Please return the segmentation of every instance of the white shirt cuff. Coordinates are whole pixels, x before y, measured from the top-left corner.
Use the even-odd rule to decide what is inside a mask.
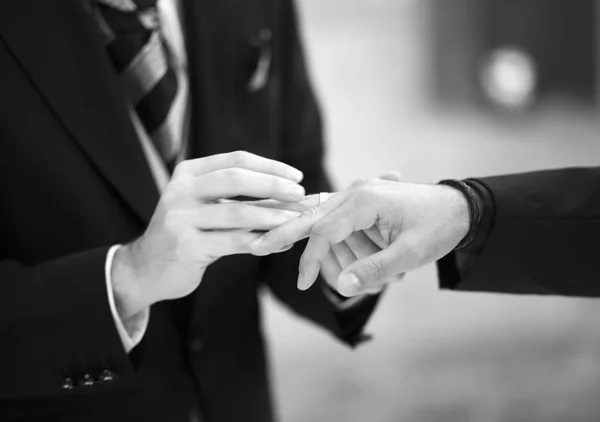
[[[117,311],[115,301],[112,285],[111,272],[113,259],[115,254],[122,245],[114,245],[109,250],[107,254],[105,266],[105,275],[107,288],[107,292],[109,304],[116,328],[121,339],[126,353],[128,353],[136,346],[140,343],[147,329],[150,311],[148,307],[134,316],[128,319],[126,327]]]

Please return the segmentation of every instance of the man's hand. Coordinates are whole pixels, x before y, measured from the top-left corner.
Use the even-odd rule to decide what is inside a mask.
[[[119,249],[113,262],[112,279],[120,318],[127,319],[148,306],[159,301],[178,298],[188,295],[198,287],[207,266],[224,256],[250,252],[249,244],[261,235],[253,230],[267,231],[274,228],[297,216],[298,212],[259,206],[249,203],[219,200],[239,196],[267,198],[283,202],[295,202],[304,198],[305,191],[298,183],[302,178],[301,172],[285,164],[243,152],[235,152],[186,161],[178,165],[171,180],[164,190],[148,227],[144,234],[134,242]]]
[[[301,259],[299,270],[298,289],[307,290],[313,284],[319,272],[323,279],[332,289],[343,292],[338,283],[339,276],[348,267],[358,260],[366,258],[381,251],[384,243],[379,234],[375,229],[354,232],[342,242],[331,244],[326,238],[318,236],[312,236],[306,249]],[[380,293],[385,284],[402,279],[403,273],[383,281],[380,285],[362,290],[358,293]],[[307,250],[312,252],[312,256],[306,253]]]
[[[270,253],[306,237],[310,239],[301,259],[299,284],[306,289],[314,282],[323,258],[327,256],[329,245],[334,245],[346,240],[354,233],[362,231],[383,250],[356,261],[344,269],[336,282],[338,291],[347,296],[353,296],[381,287],[385,280],[435,261],[447,254],[462,240],[469,228],[468,202],[459,191],[447,186],[405,183],[397,181],[377,179],[367,179],[355,182],[350,188],[333,196],[330,200],[303,213],[297,218],[269,232],[252,246],[253,253],[258,255]]]

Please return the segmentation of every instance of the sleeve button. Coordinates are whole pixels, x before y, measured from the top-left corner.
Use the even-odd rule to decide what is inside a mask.
[[[80,384],[81,386],[86,387],[90,387],[94,385],[95,383],[93,379],[90,374],[85,374],[82,378]]]
[[[74,389],[74,384],[71,378],[66,378],[62,381],[61,386],[61,388],[66,390],[70,390]]]
[[[98,381],[101,383],[107,384],[117,380],[118,376],[114,372],[107,369],[106,369],[101,372],[101,373],[98,378]]]

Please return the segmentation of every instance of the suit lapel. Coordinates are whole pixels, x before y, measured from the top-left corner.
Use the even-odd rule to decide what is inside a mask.
[[[86,0],[18,0],[3,5],[0,15],[0,34],[43,97],[91,162],[133,211],[145,222],[149,221],[158,198],[158,194],[137,135],[130,120],[122,91],[96,31],[94,18],[86,7]]]

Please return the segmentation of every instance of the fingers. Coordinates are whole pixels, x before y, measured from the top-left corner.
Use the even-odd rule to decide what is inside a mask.
[[[344,241],[332,246],[335,253],[342,271],[347,268],[359,259],[365,258],[377,253],[381,250],[362,230],[354,233]],[[352,296],[367,293],[379,293],[390,280],[377,280],[376,282],[363,285],[361,292],[348,292],[344,290],[344,286],[339,286],[337,279],[334,286],[340,293],[346,296]]]
[[[340,243],[345,243],[352,253],[353,260],[349,261],[341,261],[340,264],[342,268],[346,268],[358,259],[362,259],[378,252],[382,249],[367,236],[364,231],[359,231],[353,233],[342,242]]]
[[[204,231],[199,234],[199,239],[200,246],[210,250],[214,259],[221,257],[239,254],[247,254],[249,251],[249,244],[261,235],[243,230],[233,230],[225,231],[221,230],[219,231]],[[280,253],[288,250],[294,245],[289,245],[273,253]]]
[[[342,269],[350,265],[358,259],[355,254],[346,242],[342,240],[342,242],[334,244],[330,244],[330,247],[339,264]]]
[[[320,205],[309,209],[304,212],[297,218],[267,233],[253,245],[253,254],[258,255],[265,255],[286,245],[296,242],[309,236],[313,226],[318,220],[332,212],[347,201],[350,196],[350,192],[345,191],[337,194],[327,201]]]
[[[297,202],[283,202],[275,200],[269,199],[260,200],[254,201],[247,201],[246,203],[260,207],[286,210],[301,213],[306,211],[311,208],[317,207],[319,204],[319,194],[314,194],[312,195],[307,195],[301,200]],[[332,196],[335,194],[328,194]]]
[[[314,235],[312,235],[300,260],[300,273],[298,285],[299,290],[306,290],[313,285],[320,271],[322,276],[329,285],[343,295],[349,297],[367,293],[379,293],[385,285],[392,281],[402,279],[403,273],[402,266],[420,266],[410,262],[410,255],[404,260],[406,246],[401,245],[391,258],[386,257],[379,248],[363,232],[357,232],[342,242],[331,245],[327,239]],[[359,282],[352,281],[352,277],[358,278]],[[336,274],[341,275],[336,279],[332,278]]]
[[[374,225],[369,228],[362,231],[373,243],[377,245],[379,249],[384,249],[389,246],[390,242],[385,240],[382,235],[377,225]]]
[[[381,236],[376,226],[374,226],[368,230],[356,232],[345,240],[349,247],[356,256],[355,260],[347,265],[341,265],[342,270],[347,268],[359,259],[363,259],[372,256],[388,246],[381,241],[380,242]],[[381,292],[385,286],[391,282],[398,281],[403,278],[404,274],[400,274],[390,278],[376,280],[371,283],[367,282],[363,287],[362,293],[376,294]],[[370,230],[372,232],[376,232],[375,237],[373,234],[369,235]],[[376,242],[371,239],[376,237]]]
[[[199,247],[206,248],[205,250],[209,250],[215,259],[220,257],[244,253],[248,253],[250,243],[261,235],[243,230],[232,230],[230,231],[225,231],[203,232],[199,235]]]
[[[414,242],[408,237],[401,238],[385,249],[377,253],[358,260],[348,267],[343,270],[338,280],[338,289],[343,295],[353,296],[367,290],[384,284],[386,279],[397,278],[401,278],[404,273],[420,267],[425,264],[418,243]]]
[[[325,239],[318,236],[311,236],[300,259],[299,267],[298,288],[300,290],[306,290],[312,286],[316,280],[319,274],[321,263],[326,257],[330,251],[332,245]]]
[[[325,257],[320,264],[320,274],[322,278],[332,289],[337,290],[337,281],[342,269],[337,260],[331,248]]]
[[[358,231],[349,236],[345,241],[332,246],[341,268],[342,272],[346,273],[359,260],[371,257],[383,250],[368,237],[364,231]],[[340,283],[338,279],[335,284],[335,288],[342,294],[346,296],[355,296],[361,294],[373,294],[380,293],[385,286],[391,282],[401,280],[404,274],[395,274],[390,277],[382,277],[378,278],[366,277],[360,287],[360,289],[352,290],[347,289],[345,283]],[[339,248],[340,245],[345,245],[348,251],[339,254],[339,250],[344,251],[343,247]]]
[[[274,199],[286,202],[296,202],[305,199],[305,192],[303,187],[287,179],[280,177],[257,172],[245,169],[236,168],[230,169],[217,170],[194,179],[192,188],[198,198],[209,201],[224,198],[228,198],[238,196],[245,196]]]
[[[177,177],[183,174],[190,174],[193,176],[199,176],[220,170],[231,168],[238,168],[271,175],[287,179],[298,183],[303,179],[303,175],[301,171],[293,167],[281,162],[263,157],[244,151],[237,151],[229,153],[219,154],[201,158],[184,161],[177,166],[173,177]]]
[[[226,229],[271,230],[286,223],[299,215],[297,212],[276,209],[262,208],[242,202],[231,201],[225,203],[206,205],[199,208],[195,213],[195,228],[205,230]]]
[[[376,211],[373,206],[358,206],[354,200],[350,199],[338,208],[322,218],[314,224],[311,233],[317,235],[324,237],[332,244],[342,242],[354,232],[361,231],[370,228],[375,224],[377,216]]]
[[[359,258],[364,258],[379,252],[380,248],[376,245],[362,232],[357,232],[352,234],[344,241],[332,245],[326,238],[316,235],[311,236],[309,241],[300,259],[298,287],[301,290],[305,290],[311,287],[317,278],[320,269],[322,274],[333,288],[339,290],[337,279],[326,278],[328,272],[329,278],[333,270],[338,269],[341,271],[353,264]],[[361,292],[372,292],[381,289],[382,285],[369,285]],[[337,265],[334,267],[331,262],[331,254],[335,259]]]

